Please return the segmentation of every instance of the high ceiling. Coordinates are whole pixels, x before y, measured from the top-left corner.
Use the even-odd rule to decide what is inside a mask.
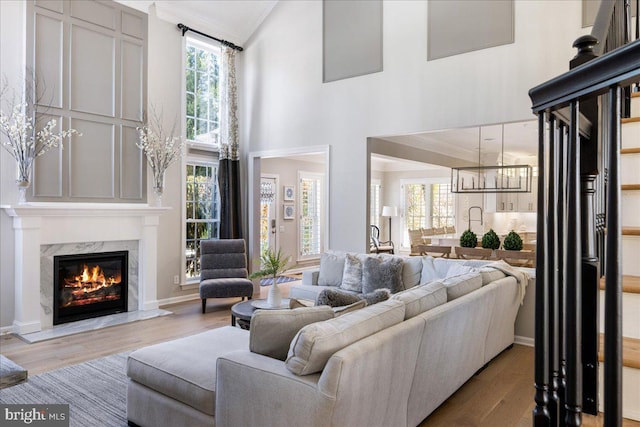
[[[238,45],[244,44],[260,25],[276,4],[278,0],[218,0],[212,1],[190,0],[116,0],[120,3],[138,10],[148,13],[151,6],[155,4],[156,14],[162,19],[176,24],[182,23],[197,30],[215,37],[226,40]]]

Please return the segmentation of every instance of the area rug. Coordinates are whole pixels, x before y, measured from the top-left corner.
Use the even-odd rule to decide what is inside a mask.
[[[276,281],[279,284],[293,281],[300,280],[292,277],[281,276],[277,276]],[[268,286],[272,285],[273,281],[273,278],[262,278],[260,282],[261,286]]]
[[[24,383],[0,390],[0,404],[70,404],[70,426],[84,427],[88,426],[103,427],[127,427],[126,412],[126,364],[128,352],[118,354],[63,368],[31,377]]]

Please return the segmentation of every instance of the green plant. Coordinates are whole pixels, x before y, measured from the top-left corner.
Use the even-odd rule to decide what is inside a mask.
[[[483,248],[488,249],[498,249],[500,246],[500,240],[498,236],[493,229],[490,229],[482,238],[481,244]]]
[[[256,278],[271,277],[274,279],[275,284],[277,276],[287,270],[287,265],[290,259],[290,256],[284,256],[279,248],[276,254],[270,249],[268,249],[261,254],[260,259],[261,269],[251,274],[250,277],[252,279]]]
[[[522,250],[523,246],[523,242],[520,236],[516,232],[512,230],[505,238],[503,242],[503,248],[506,250],[513,250],[518,251]]]
[[[461,234],[460,241],[460,246],[463,247],[473,248],[477,246],[477,235],[469,229],[465,231]]]

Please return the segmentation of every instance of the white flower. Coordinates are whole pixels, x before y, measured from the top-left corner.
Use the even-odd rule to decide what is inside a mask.
[[[13,107],[9,116],[0,110],[0,132],[6,136],[6,141],[1,144],[15,159],[18,164],[20,181],[28,181],[32,164],[35,157],[43,155],[52,148],[57,147],[62,144],[62,141],[74,135],[82,135],[74,129],[65,130],[58,133],[54,132],[57,123],[55,119],[49,120],[40,131],[34,132],[33,116],[29,112],[29,105],[26,103],[19,103]]]

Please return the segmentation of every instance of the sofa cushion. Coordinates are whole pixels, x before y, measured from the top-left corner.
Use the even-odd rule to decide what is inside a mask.
[[[482,287],[482,277],[479,272],[473,272],[465,274],[446,278],[441,280],[442,284],[446,287],[447,293],[447,300],[451,301]]]
[[[330,319],[334,317],[334,313],[330,306],[316,306],[314,307],[309,307],[281,310],[257,310],[253,316],[251,322],[249,347],[252,352],[285,361],[290,345],[293,338],[301,328],[309,324]]]
[[[422,256],[422,268],[421,273],[420,284],[426,284],[438,280],[443,277],[441,277],[436,270],[434,262],[434,258],[430,256]]]
[[[293,373],[299,375],[307,375],[322,371],[328,360],[334,353],[359,340],[403,321],[405,310],[405,305],[402,301],[388,300],[329,320],[308,325],[301,329],[291,343],[287,359],[285,363],[287,368]]]
[[[447,302],[447,291],[445,286],[439,282],[431,282],[431,283],[414,287],[410,289],[394,294],[390,299],[402,301],[405,305],[405,320],[409,319],[415,316]]]
[[[357,256],[350,254],[346,254],[341,285],[340,283],[340,288],[346,290],[356,292],[362,292],[362,274],[363,268],[361,260]]]
[[[421,275],[423,267],[423,262],[421,257],[417,256],[412,256],[414,257],[403,258],[402,278],[403,284],[403,289],[409,289],[420,284],[421,282]]]
[[[396,257],[370,257],[365,260],[363,267],[363,276],[362,293],[370,293],[377,289],[386,288],[395,293],[402,290],[402,272],[403,262],[402,258]]]
[[[318,279],[318,285],[323,286],[340,286],[342,282],[342,278],[344,267],[346,254],[332,251],[326,251],[321,255],[320,267]]]
[[[236,327],[226,326],[221,328],[182,338],[142,348],[131,353],[127,360],[127,374],[132,380],[158,392],[192,407],[211,416],[215,415],[216,360],[221,356],[236,350],[249,349],[249,332]]]
[[[482,277],[482,287],[490,283],[500,279],[506,277],[505,273],[497,269],[490,267],[482,267],[478,269]]]

